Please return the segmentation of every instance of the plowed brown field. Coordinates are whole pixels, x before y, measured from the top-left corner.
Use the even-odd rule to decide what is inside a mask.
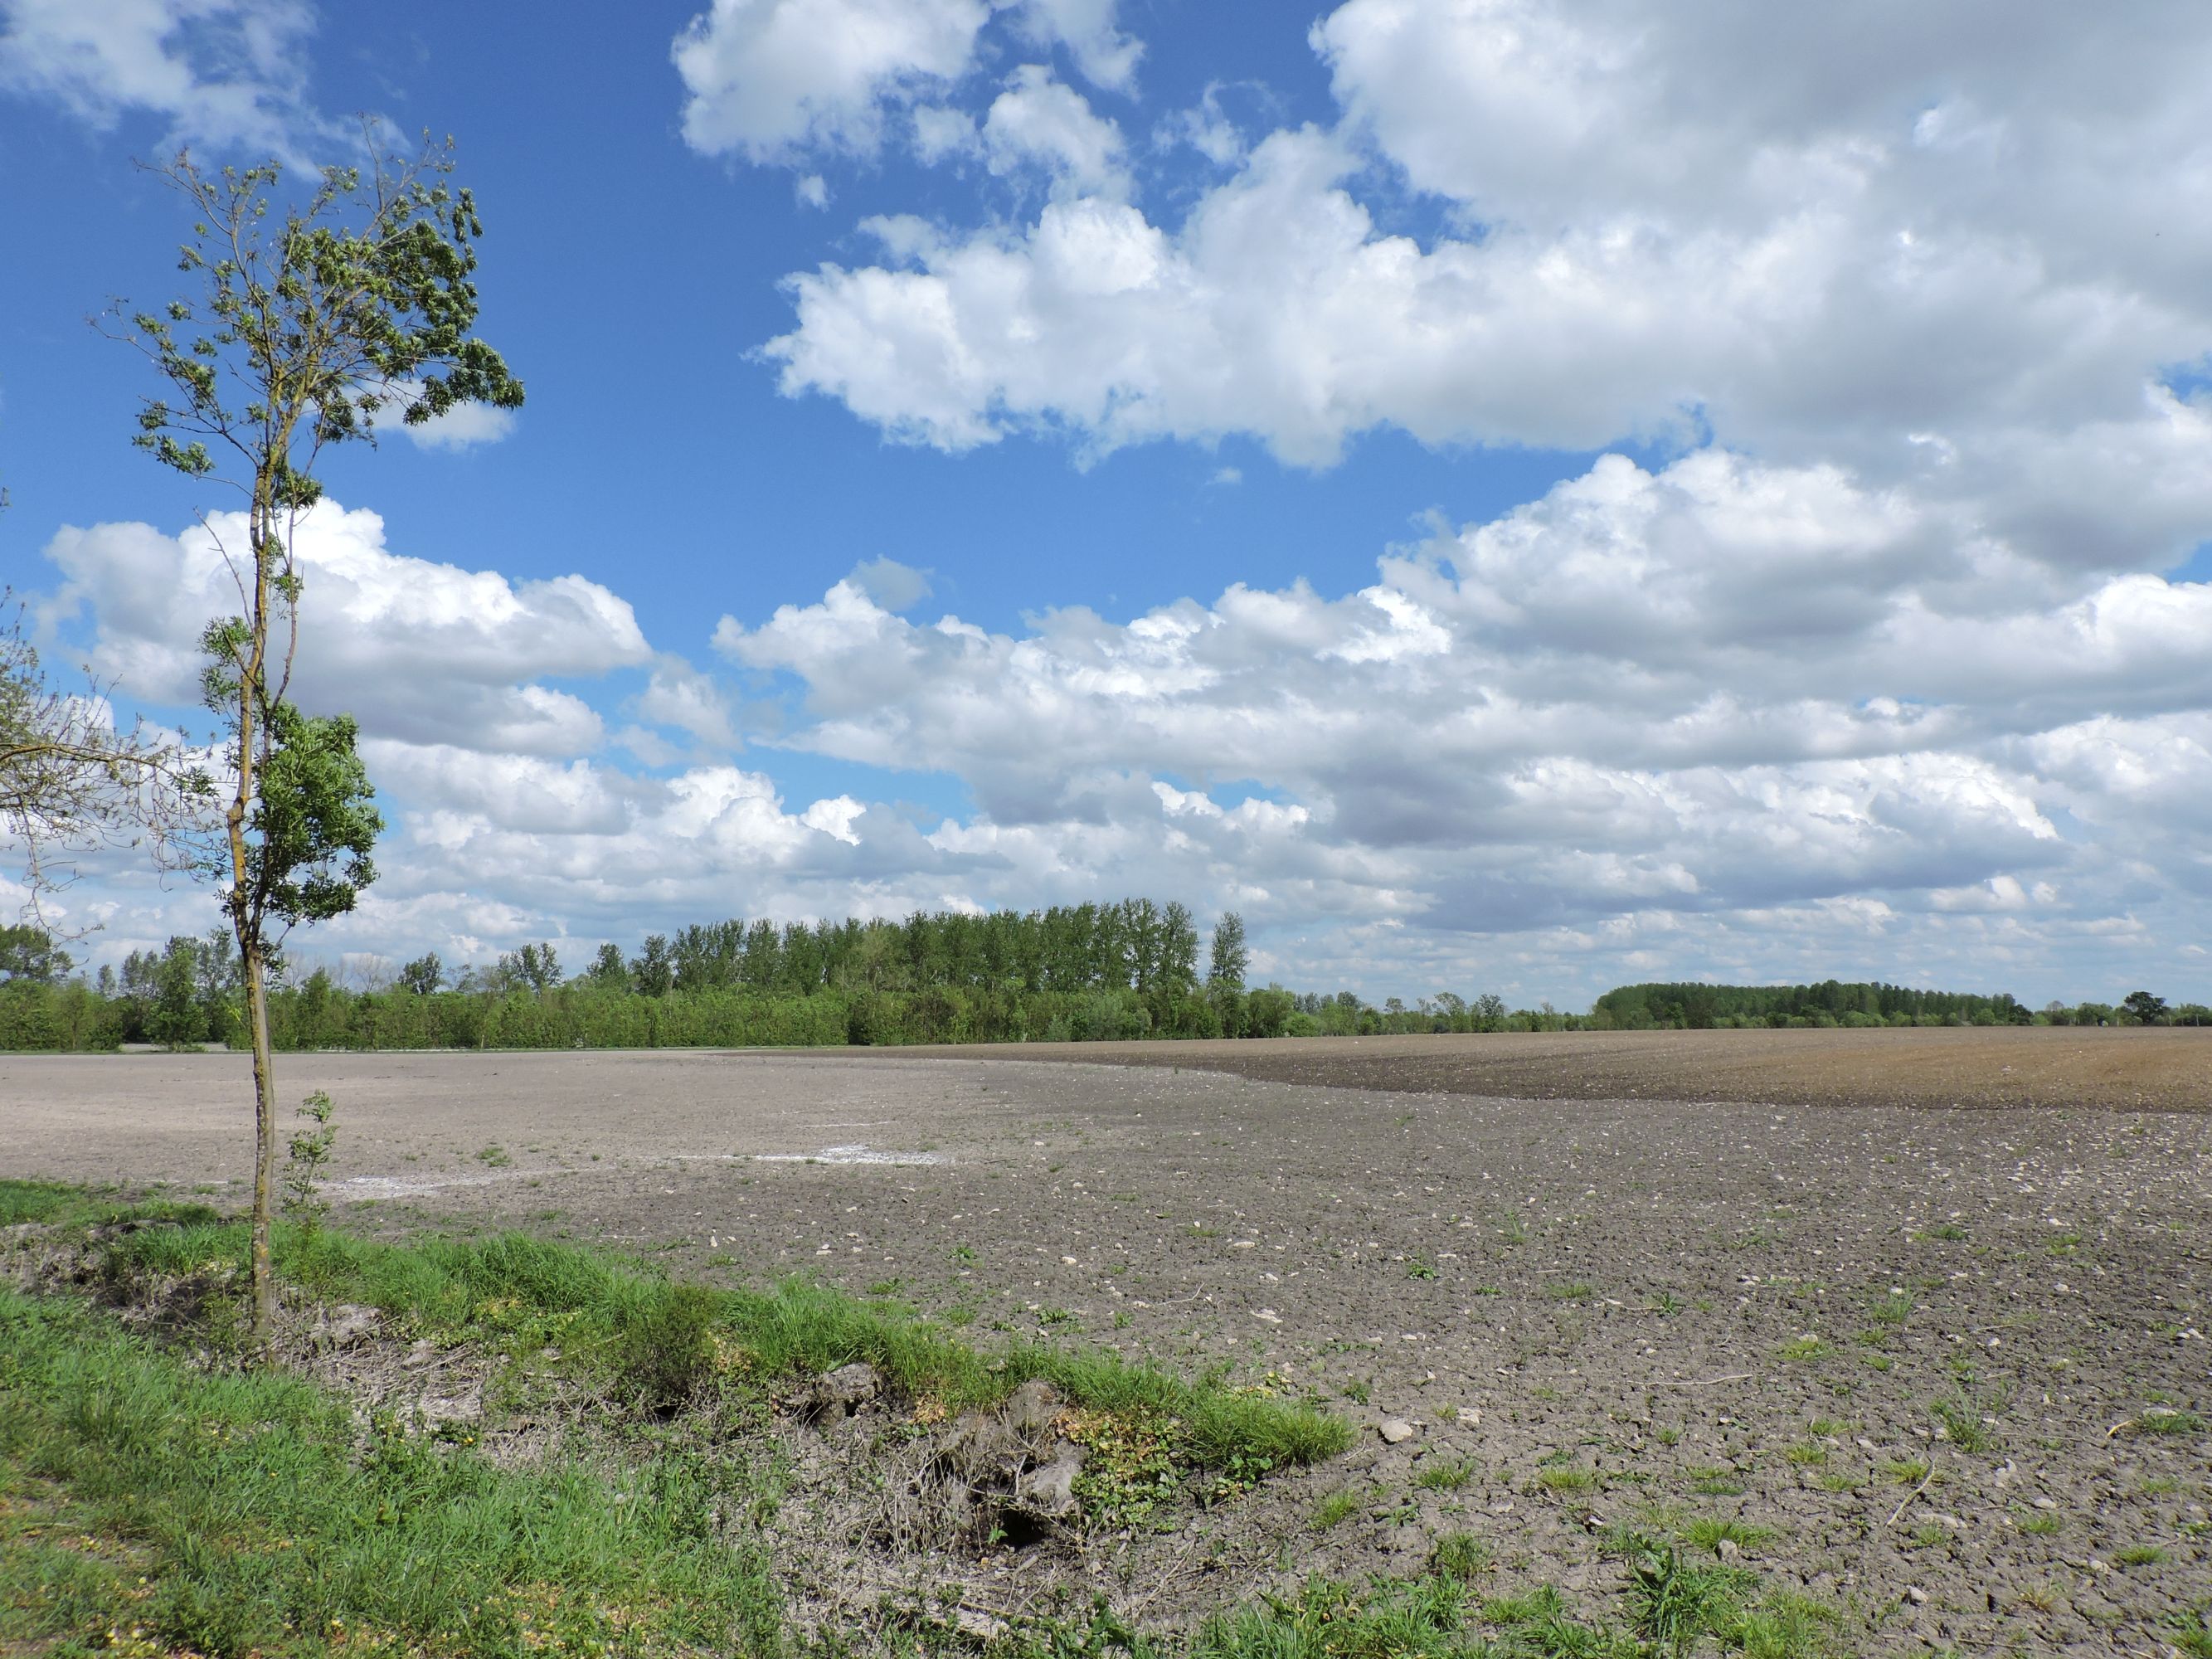
[[[949,1047],[913,1051],[943,1057],[1074,1060],[1226,1072],[1257,1080],[1386,1091],[1543,1099],[1774,1102],[1842,1106],[2063,1106],[2113,1109],[2212,1110],[2212,1028],[1963,1028],[1922,1030],[1608,1032],[1286,1039],[1266,1042],[1133,1042]]]
[[[988,1342],[1012,1334],[1100,1344],[1322,1399],[1362,1427],[1353,1452],[1201,1517],[1205,1549],[1182,1539],[1094,1541],[1095,1559],[980,1564],[1009,1605],[1078,1578],[1152,1616],[1187,1617],[1304,1575],[1418,1572],[1437,1536],[1469,1531],[1497,1555],[1486,1595],[1555,1583],[1588,1608],[1617,1604],[1624,1568],[1601,1548],[1611,1526],[1677,1533],[1737,1522],[1747,1564],[1839,1609],[1843,1652],[2160,1653],[2212,1606],[2212,1032],[2032,1030],[1601,1035],[882,1052],[309,1055],[282,1060],[286,1095],[327,1088],[340,1107],[337,1194],[362,1227],[517,1226],[646,1253],[674,1273],[735,1285],[799,1272],[946,1314]],[[252,1111],[241,1058],[0,1058],[0,1172],[243,1188]],[[829,1548],[846,1522],[794,1498],[780,1525]],[[1336,1492],[1352,1498],[1344,1519],[1317,1528],[1315,1506]],[[1376,1432],[1390,1418],[1417,1431],[1401,1445]]]

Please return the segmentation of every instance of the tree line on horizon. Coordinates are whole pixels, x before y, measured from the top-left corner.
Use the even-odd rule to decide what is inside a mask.
[[[1510,1007],[1495,993],[1369,1002],[1350,990],[1327,994],[1245,984],[1250,958],[1242,918],[1226,913],[1212,930],[1201,968],[1199,931],[1187,906],[1139,898],[1021,912],[916,914],[906,919],[804,923],[731,920],[648,936],[634,955],[606,944],[571,974],[556,942],[528,943],[488,964],[453,969],[428,953],[386,976],[349,986],[322,967],[279,972],[268,999],[271,1042],[278,1050],[842,1045],[1624,1030],[2048,1024],[2212,1024],[2212,1010],[2136,992],[2118,1002],[2028,1008],[2011,995],[1941,992],[1871,981],[1748,987],[1685,982],[1621,986],[1599,997],[1589,1015]],[[32,927],[0,929],[0,1050],[102,1051],[136,1042],[179,1048],[244,1042],[240,975],[228,930],[175,938],[86,977],[51,937]]]
[[[2072,1006],[2056,1000],[2033,1011],[2008,993],[1981,994],[1936,991],[1878,981],[1830,981],[1800,985],[1733,986],[1699,982],[1646,983],[1616,988],[1597,999],[1589,1019],[1611,1030],[1974,1025],[2212,1025],[2212,1009],[2192,1002],[2169,1007],[2165,999],[2148,991],[2134,991],[2113,1005],[2087,1000]]]

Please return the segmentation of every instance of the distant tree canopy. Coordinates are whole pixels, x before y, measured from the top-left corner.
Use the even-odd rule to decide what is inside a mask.
[[[484,964],[451,968],[433,952],[343,985],[328,969],[283,967],[269,998],[271,1041],[278,1050],[817,1045],[1534,1032],[1667,1027],[2019,1024],[2212,1025],[2212,1009],[2136,992],[2117,1003],[2053,1004],[2031,1013],[2012,998],[1836,981],[1799,987],[1629,986],[1607,993],[1589,1015],[1510,1006],[1499,994],[1438,992],[1410,1006],[1393,996],[1378,1008],[1352,990],[1325,994],[1231,984],[1249,960],[1240,917],[1227,913],[1216,923],[1201,979],[1199,933],[1186,906],[1134,899],[1028,912],[917,914],[906,919],[782,924],[763,919],[694,925],[645,939],[634,954],[608,942],[565,975],[558,942],[528,942]],[[239,957],[228,929],[132,952],[88,984],[44,932],[0,928],[0,1049],[98,1050],[142,1042],[179,1047],[245,1041]]]
[[[2165,999],[2146,990],[2136,990],[2124,998],[2121,1006],[2132,1021],[2139,1024],[2151,1024],[2160,1023],[2168,1012]]]
[[[626,969],[629,988],[647,997],[712,990],[804,995],[830,989],[911,992],[943,988],[1026,992],[1133,991],[1141,997],[1182,998],[1198,988],[1200,936],[1189,909],[1180,902],[1134,899],[1028,911],[916,913],[904,920],[778,924],[767,919],[690,925],[672,935],[651,935],[627,963],[605,946],[586,975],[603,986],[617,982],[618,966]],[[502,959],[496,974],[522,974],[533,947],[528,945]],[[1233,953],[1242,958],[1241,924],[1231,916]]]
[[[1620,987],[1597,999],[1588,1023],[1607,1029],[1966,1024],[1984,1026],[2037,1024],[2212,1025],[2212,1010],[2190,1002],[2169,1008],[2165,999],[2146,991],[2133,992],[2117,1006],[2089,1000],[2072,1006],[2056,1001],[2033,1012],[2008,993],[1984,994],[1933,991],[1878,982],[1826,981],[1813,984],[1754,987],[1684,983],[1651,983]]]
[[[67,975],[74,964],[70,957],[58,948],[48,933],[27,924],[0,927],[0,982],[28,981],[49,984]]]
[[[2034,1013],[2008,993],[1990,994],[1930,991],[1881,982],[1827,981],[1812,984],[1775,986],[1730,986],[1698,983],[1650,983],[1620,987],[1598,998],[1592,1012],[1620,1030],[1667,1027],[1704,1029],[1722,1025],[1787,1026],[1795,1024],[1852,1025],[1910,1024],[2028,1024]]]

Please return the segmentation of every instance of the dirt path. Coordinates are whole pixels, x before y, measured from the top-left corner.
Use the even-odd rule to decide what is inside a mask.
[[[1687,1034],[1682,1038],[1467,1040],[1395,1060],[1382,1045],[1267,1045],[1259,1057],[1160,1050],[1160,1060],[1375,1069],[1389,1087],[1304,1086],[1213,1070],[884,1054],[317,1056],[284,1063],[287,1092],[328,1087],[341,1103],[338,1177],[361,1225],[520,1225],[645,1252],[678,1273],[734,1283],[798,1272],[905,1298],[990,1331],[1088,1340],[1324,1398],[1370,1428],[1347,1459],[1276,1486],[1242,1514],[1257,1545],[1163,1598],[1163,1611],[1228,1601],[1285,1573],[1415,1571],[1440,1533],[1469,1530],[1496,1550],[1498,1589],[1548,1581],[1600,1601],[1621,1575],[1598,1551],[1604,1527],[1738,1523],[1749,1563],[1850,1611],[1856,1650],[2163,1652],[2171,1615],[2212,1599],[2212,1439],[2174,1410],[2211,1419],[2212,1115],[2128,1109],[2126,1090],[2192,1102],[2178,1074],[2198,1033],[2027,1034]],[[82,1178],[225,1182],[245,1173],[248,1095],[235,1057],[0,1063],[0,1170]],[[2103,1054],[2115,1069],[2072,1107],[1952,1110],[1942,1092],[1983,1107],[2070,1076]],[[1490,1097],[1509,1065],[1547,1068],[1560,1096],[1620,1075],[1642,1092],[1605,1099]],[[1704,1079],[1787,1103],[1686,1104],[1656,1097]],[[1890,1078],[1887,1103],[1805,1104],[1861,1073]],[[1336,1489],[1355,1495],[1347,1517],[1316,1531],[1311,1506]],[[1389,1416],[1419,1430],[1397,1447],[1372,1432]]]

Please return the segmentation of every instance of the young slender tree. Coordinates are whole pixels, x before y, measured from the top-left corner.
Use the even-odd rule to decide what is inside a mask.
[[[1218,921],[1212,939],[1207,980],[1208,985],[1231,990],[1242,990],[1250,960],[1243,921],[1239,912],[1224,912]]]
[[[494,349],[471,336],[478,309],[475,243],[482,230],[471,191],[453,185],[452,142],[401,156],[365,126],[363,165],[327,167],[302,195],[285,201],[277,164],[211,172],[185,152],[155,172],[185,198],[195,221],[179,263],[192,289],[160,311],[136,313],[116,332],[144,352],[167,386],[142,407],[135,443],[189,479],[232,485],[244,499],[243,523],[201,515],[234,578],[240,611],[208,626],[204,691],[221,723],[216,792],[221,824],[191,861],[217,886],[237,947],[253,1063],[257,1126],[252,1255],[254,1341],[266,1349],[276,1310],[269,1243],[278,1179],[279,1119],[269,1038],[268,978],[289,929],[346,913],[374,873],[369,851],[380,826],[350,717],[307,715],[290,700],[304,585],[295,536],[322,495],[315,467],[327,447],[372,438],[380,417],[421,424],[466,403],[520,407],[524,391]]]

